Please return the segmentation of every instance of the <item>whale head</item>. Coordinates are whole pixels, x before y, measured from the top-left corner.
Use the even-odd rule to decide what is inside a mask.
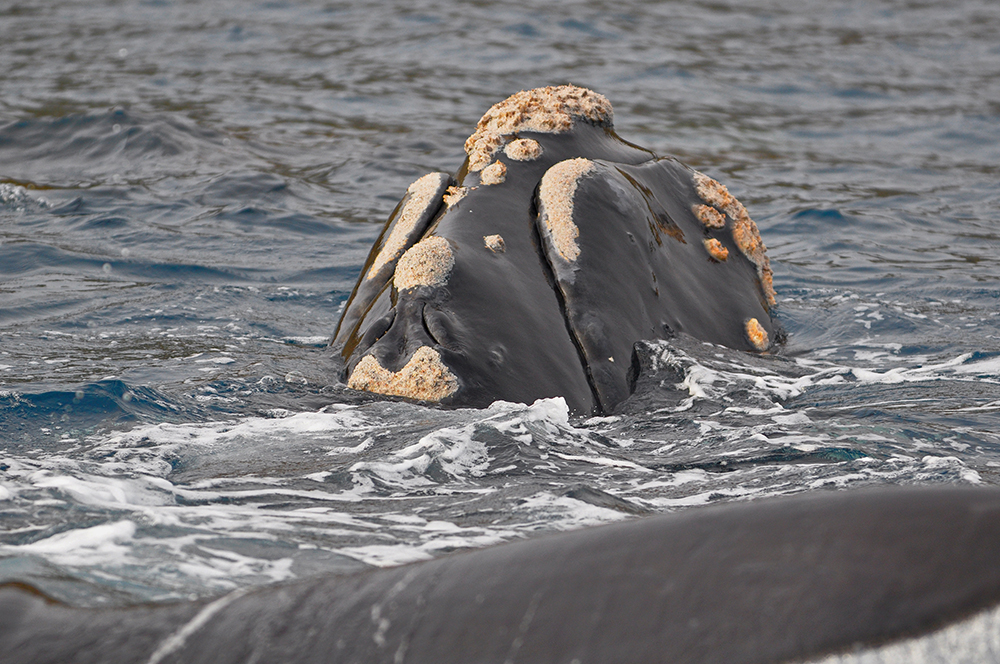
[[[497,399],[524,402],[561,395],[576,413],[609,412],[629,394],[634,382],[633,345],[640,340],[663,338],[680,333],[747,351],[766,351],[774,342],[776,329],[769,312],[774,300],[768,260],[757,228],[741,204],[722,185],[670,158],[663,158],[620,139],[614,132],[612,107],[603,96],[576,86],[559,86],[520,92],[489,109],[465,144],[467,159],[455,176],[432,172],[411,185],[373,247],[331,342],[344,360],[344,380],[353,389],[447,405],[485,406]]]

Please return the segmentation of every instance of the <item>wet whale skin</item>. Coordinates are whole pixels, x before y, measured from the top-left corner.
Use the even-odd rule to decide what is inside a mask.
[[[60,662],[348,662],[401,661],[413,663],[524,662],[787,662],[917,636],[1000,604],[1000,491],[993,488],[913,487],[809,494],[688,510],[456,554],[426,562],[344,576],[319,577],[200,601],[110,609],[72,609],[13,584],[0,588],[0,650],[9,664]]]
[[[408,199],[397,208],[372,250],[331,343],[344,362],[344,379],[357,385],[355,370],[362,361],[375,362],[387,372],[401,372],[419,348],[431,348],[454,378],[455,390],[431,399],[447,405],[484,407],[496,399],[529,403],[539,398],[563,396],[574,413],[610,412],[630,394],[635,380],[634,343],[684,333],[705,341],[748,351],[766,350],[781,334],[771,315],[770,284],[761,284],[761,267],[741,250],[736,220],[726,217],[723,228],[709,228],[693,211],[706,203],[696,184],[697,173],[674,158],[663,158],[620,139],[611,127],[577,118],[570,130],[554,133],[520,131],[501,137],[505,145],[518,140],[535,141],[542,154],[532,160],[511,159],[502,147],[490,158],[507,172],[502,182],[485,185],[487,169],[471,171],[469,158],[454,178],[441,173],[440,187],[463,194],[450,205],[439,195],[428,205],[406,246],[431,237],[446,239],[454,261],[443,284],[400,290],[393,283],[394,260],[386,262],[377,276],[370,274]],[[570,262],[560,255],[546,230],[538,185],[552,168],[581,157],[593,164],[591,170],[577,181],[571,204],[579,254]],[[764,345],[748,338],[747,325],[752,319],[764,333]],[[720,260],[705,249],[709,239],[729,255]],[[405,389],[361,387],[372,391],[413,397]],[[502,237],[503,251],[492,250],[484,240],[492,235]]]

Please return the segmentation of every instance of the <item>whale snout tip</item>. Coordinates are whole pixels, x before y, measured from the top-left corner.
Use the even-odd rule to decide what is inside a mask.
[[[404,366],[396,372],[383,367],[377,358],[370,354],[363,357],[353,370],[348,380],[348,386],[352,389],[431,402],[439,402],[455,394],[459,388],[459,383],[457,378],[443,361],[439,352],[429,346],[421,346],[413,354]]]

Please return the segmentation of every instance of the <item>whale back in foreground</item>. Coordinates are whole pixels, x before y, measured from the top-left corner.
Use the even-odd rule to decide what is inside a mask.
[[[411,664],[451,664],[519,662],[741,663],[794,662],[893,643],[935,643],[942,631],[970,625],[965,639],[920,662],[997,661],[996,624],[1000,615],[1000,491],[980,488],[924,488],[831,492],[705,508],[517,542],[415,564],[339,577],[331,576],[230,594],[214,600],[116,609],[71,609],[14,586],[0,587],[0,651],[6,664],[64,662],[176,662],[222,664],[230,662],[403,662]],[[994,631],[976,632],[975,625],[992,617]]]
[[[629,395],[634,383],[633,344],[684,332],[701,340],[749,351],[764,351],[774,343],[777,331],[769,312],[774,302],[770,267],[757,228],[743,207],[722,185],[671,158],[662,158],[620,139],[613,131],[611,106],[604,97],[585,89],[565,86],[521,92],[491,108],[466,144],[468,158],[456,177],[434,172],[413,183],[372,250],[331,342],[344,358],[346,383],[356,389],[452,405],[485,406],[497,399],[529,403],[542,397],[563,396],[575,413],[608,412]]]

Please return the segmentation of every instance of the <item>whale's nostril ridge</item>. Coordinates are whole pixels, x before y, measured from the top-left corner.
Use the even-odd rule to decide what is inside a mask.
[[[434,347],[439,344],[425,318],[425,304],[422,300],[400,299],[390,315],[379,321],[379,328],[386,328],[380,335],[373,333],[370,346],[350,370],[347,382],[350,388],[435,402],[453,396],[459,388],[459,381],[442,359],[440,352]]]
[[[372,355],[386,370],[399,371],[420,347],[437,345],[435,338],[430,332],[424,321],[424,301],[400,298],[400,299],[392,311],[366,332],[354,355],[360,360],[362,356]]]
[[[365,332],[358,344],[356,352],[362,355],[382,338],[391,327],[395,319],[396,309],[391,309],[388,314],[374,322]]]
[[[440,341],[436,337],[434,333],[428,323],[425,313],[425,309],[423,306],[421,309],[421,321],[424,331],[430,339],[434,344],[440,345]]]

